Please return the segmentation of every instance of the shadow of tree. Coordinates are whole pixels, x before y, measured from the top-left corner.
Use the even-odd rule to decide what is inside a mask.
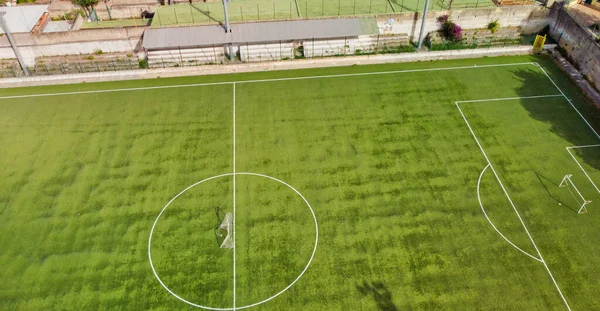
[[[374,299],[379,310],[386,311],[396,311],[398,310],[393,301],[391,292],[387,288],[382,282],[375,282],[369,283],[363,280],[363,283],[356,286],[357,290],[364,295],[370,295]]]
[[[600,140],[594,140],[592,131],[577,114],[573,109],[575,118],[568,118],[563,114],[557,113],[556,109],[549,109],[545,102],[524,100],[520,103],[529,113],[532,118],[549,124],[552,132],[569,141],[571,146],[578,146],[594,144],[600,144]],[[522,87],[517,90],[518,95],[523,97],[528,96],[534,96],[542,94],[560,94],[559,90],[548,91],[548,85],[553,86],[546,76],[537,69],[533,67],[531,68],[513,70],[513,73],[522,80]],[[577,108],[585,117],[587,121],[596,129],[600,128],[600,112],[593,104],[582,97],[578,97],[576,101],[584,103]],[[580,157],[587,164],[596,169],[600,170],[600,147],[596,148],[587,148],[573,149],[572,152]],[[565,105],[570,105],[565,99]],[[573,108],[567,106],[569,110]],[[590,131],[585,133],[581,131]]]
[[[209,21],[216,23],[220,26],[225,30],[225,27],[222,21],[216,19],[211,16],[210,11],[205,11],[199,8],[195,5],[194,4],[190,4],[190,7],[199,12],[203,15],[206,16]]]

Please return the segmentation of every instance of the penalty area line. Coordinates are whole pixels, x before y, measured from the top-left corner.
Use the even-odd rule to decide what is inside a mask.
[[[535,62],[533,64],[539,68],[555,87],[562,95],[565,99],[577,113],[581,118],[588,126],[599,140],[600,138],[600,134],[597,132],[583,115],[575,106],[571,100],[571,99],[566,96],[566,95],[555,82],[544,69],[539,63]]]
[[[524,254],[539,262],[543,262],[542,260],[534,256],[527,252],[526,252],[517,246],[500,232],[488,216],[483,206],[480,193],[480,186],[482,178],[485,172],[490,166],[490,164],[489,164],[481,171],[477,184],[477,194],[479,203],[483,213],[486,218],[494,230],[506,241],[515,248]]]
[[[484,149],[480,143],[475,133],[459,105],[459,102],[455,102],[455,103],[463,119],[474,139],[479,148],[493,173],[501,187],[505,195],[512,207],[520,222],[529,238],[537,253],[539,258],[547,271],[567,309],[571,311],[571,309],[558,284],[555,279],[551,271],[547,265],[539,249],[536,244],[516,207],[493,166],[486,153]]]

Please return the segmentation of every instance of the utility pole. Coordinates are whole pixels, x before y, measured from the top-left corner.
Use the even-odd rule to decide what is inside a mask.
[[[227,6],[227,0],[222,0],[223,5],[224,9],[225,27],[226,34],[230,32],[229,21]]]
[[[226,34],[228,35],[232,32],[231,31],[229,23],[229,20],[227,6],[227,0],[222,0],[223,5],[224,9],[225,27]],[[228,44],[228,55],[230,60],[233,59],[233,47],[231,42],[229,43]]]
[[[7,12],[0,12],[0,28],[1,26],[7,36],[8,40],[12,47],[15,55],[23,71],[26,76],[30,76],[30,73],[19,51],[16,43],[13,38],[11,33],[6,23],[5,24],[4,16]]]
[[[427,13],[428,8],[429,0],[426,0],[425,3],[421,26],[417,49],[421,49],[423,40],[424,38],[424,33],[426,21]]]

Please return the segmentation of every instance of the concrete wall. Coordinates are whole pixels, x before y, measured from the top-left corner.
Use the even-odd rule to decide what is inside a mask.
[[[26,33],[14,35],[15,40],[25,60],[28,65],[34,65],[36,57],[87,54],[92,54],[96,51],[101,50],[106,53],[119,52],[138,53],[141,49],[141,37],[145,28],[136,28],[102,29],[81,30],[77,31],[52,33],[44,33],[36,35]],[[15,58],[14,53],[5,35],[0,38],[0,59],[8,59]]]
[[[596,89],[600,89],[600,45],[594,39],[593,35],[586,30],[579,26],[563,8],[560,4],[556,3],[552,8],[550,16],[550,35],[567,53],[571,60],[581,73]]]
[[[501,26],[522,27],[523,34],[536,33],[548,25],[549,21],[548,17],[549,9],[540,6],[532,5],[530,6],[500,7],[494,8],[470,9],[446,11],[439,11],[428,13],[426,18],[425,33],[438,30],[439,26],[437,22],[438,17],[446,14],[450,15],[451,19],[464,29],[486,28],[491,21],[498,19]],[[394,33],[406,33],[412,41],[418,40],[422,18],[422,13],[401,13],[399,14],[393,14],[377,16],[377,22],[381,33],[391,32]],[[391,19],[395,20],[390,26],[387,21]]]

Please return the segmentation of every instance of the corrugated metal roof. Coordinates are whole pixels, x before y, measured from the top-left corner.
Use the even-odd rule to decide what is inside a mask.
[[[349,37],[362,35],[360,18],[341,18],[339,19],[327,19],[292,21],[263,22],[253,23],[231,24],[231,33],[225,33],[224,28],[216,25],[210,26],[203,26],[170,28],[148,29],[144,32],[143,47],[147,49],[164,49],[180,47],[191,47],[221,45],[228,43],[243,43],[272,42],[296,40],[313,38],[318,39]]]
[[[41,16],[47,11],[48,5],[22,5],[24,6],[8,7],[0,7],[0,14],[3,14],[4,19],[9,29],[13,33],[26,33],[31,32],[32,29],[38,21]],[[0,26],[0,33],[5,33],[3,29]]]

